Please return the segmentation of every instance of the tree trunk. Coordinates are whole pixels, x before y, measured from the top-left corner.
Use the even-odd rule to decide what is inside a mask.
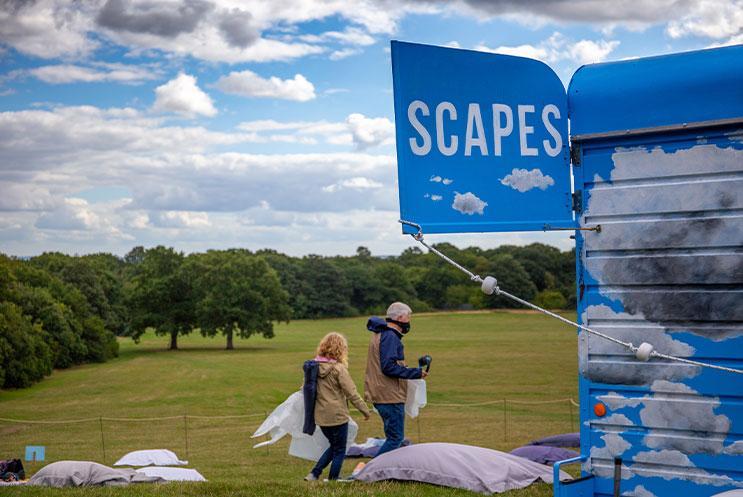
[[[228,350],[232,350],[234,349],[233,340],[233,332],[234,331],[230,330],[226,333],[227,340],[226,345],[226,349]]]
[[[179,332],[175,331],[170,333],[170,343],[169,350],[177,350],[178,348],[177,343],[177,339],[178,333]]]

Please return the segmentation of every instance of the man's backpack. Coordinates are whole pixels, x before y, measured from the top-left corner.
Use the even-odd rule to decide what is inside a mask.
[[[310,435],[314,434],[316,427],[314,412],[317,394],[317,387],[319,368],[319,362],[312,360],[308,360],[303,364],[304,378],[304,383],[302,388],[304,401],[304,416],[303,433]]]

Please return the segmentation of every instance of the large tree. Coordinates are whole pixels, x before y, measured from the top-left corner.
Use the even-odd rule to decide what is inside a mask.
[[[52,353],[44,338],[40,323],[33,324],[29,317],[22,315],[21,308],[10,302],[0,302],[0,388],[20,388],[27,387],[51,373],[53,361]]]
[[[288,294],[282,287],[278,275],[263,258],[240,250],[210,251],[205,254],[196,254],[188,257],[185,267],[193,282],[196,301],[197,321],[203,335],[213,336],[221,332],[226,338],[226,347],[229,351],[234,348],[234,335],[245,339],[254,334],[259,333],[268,338],[273,337],[273,322],[278,321],[288,321],[291,313],[288,303]]]
[[[183,254],[171,248],[159,246],[145,251],[142,260],[138,265],[137,272],[127,289],[127,299],[129,303],[131,315],[131,336],[136,340],[150,327],[154,328],[157,335],[168,335],[170,339],[169,349],[173,350],[177,349],[177,337],[192,332],[195,321],[195,314],[192,283],[183,265],[185,258]]]

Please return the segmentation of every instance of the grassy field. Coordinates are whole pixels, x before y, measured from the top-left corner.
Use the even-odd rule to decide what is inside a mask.
[[[312,356],[317,342],[328,331],[343,332],[351,344],[350,370],[361,389],[369,334],[365,329],[365,318],[291,322],[277,326],[275,339],[253,338],[236,342],[237,350],[223,351],[224,341],[192,336],[181,338],[179,351],[166,351],[167,338],[146,335],[138,345],[122,339],[120,357],[106,364],[88,365],[57,372],[30,389],[0,392],[0,417],[36,420],[74,419],[96,417],[126,418],[175,417],[158,421],[96,421],[62,425],[17,424],[0,421],[0,458],[22,457],[25,445],[46,445],[47,461],[67,459],[92,460],[110,465],[127,451],[148,448],[170,448],[210,480],[204,484],[141,485],[124,488],[93,488],[52,491],[39,488],[3,488],[3,494],[17,496],[44,495],[115,495],[282,496],[308,493],[331,496],[404,495],[409,497],[474,494],[421,484],[328,484],[310,487],[300,479],[309,471],[312,463],[287,456],[288,438],[267,449],[252,449],[250,436],[272,409],[301,386],[301,363]],[[449,406],[498,400],[535,401],[577,397],[577,346],[575,333],[566,326],[537,314],[506,312],[414,315],[413,329],[405,341],[409,362],[426,352],[434,357],[428,384],[428,405],[417,420],[406,421],[406,435],[414,442],[454,442],[508,450],[541,436],[577,430],[577,409],[570,410],[569,404],[521,404],[511,401],[504,416],[503,402],[477,407]],[[378,416],[366,422],[354,411],[360,430],[358,439],[383,435]],[[512,497],[551,496],[550,486],[540,484],[506,494]],[[240,419],[191,419],[185,427],[183,416],[255,415]],[[347,460],[342,474],[349,473],[358,460]],[[42,464],[28,463],[29,474]]]

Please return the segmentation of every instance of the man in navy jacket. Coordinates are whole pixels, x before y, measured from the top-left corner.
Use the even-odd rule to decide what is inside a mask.
[[[419,368],[409,368],[405,365],[402,338],[409,332],[412,311],[408,305],[397,301],[387,308],[386,318],[371,317],[366,326],[373,334],[369,343],[365,380],[365,399],[373,403],[383,422],[386,441],[377,455],[393,450],[401,446],[404,439],[404,424],[405,412],[404,408],[407,396],[407,380],[425,378],[428,373]]]

